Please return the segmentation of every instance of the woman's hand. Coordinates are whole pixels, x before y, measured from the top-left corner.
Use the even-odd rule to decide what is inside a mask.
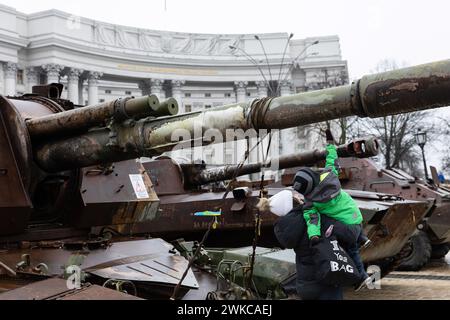
[[[294,203],[298,205],[304,204],[304,197],[299,193],[295,191],[292,191]]]

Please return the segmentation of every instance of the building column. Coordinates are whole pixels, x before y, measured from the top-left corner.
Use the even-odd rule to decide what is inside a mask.
[[[185,109],[183,103],[182,104],[183,90],[183,86],[185,83],[185,81],[183,80],[173,80],[171,81],[172,89],[172,96],[177,100],[179,107],[179,113],[185,113]]]
[[[10,96],[14,96],[16,93],[16,89],[17,69],[17,63],[8,62],[3,66],[4,68],[5,90],[5,95]]]
[[[99,79],[103,74],[104,73],[96,72],[90,72],[88,76],[88,105],[93,105],[98,104],[98,87]]]
[[[27,85],[27,93],[32,93],[32,89],[34,85],[35,86],[39,84],[39,80],[38,78],[39,74],[35,67],[30,67],[26,69]]]
[[[280,154],[284,155],[293,153],[297,151],[297,128],[289,128],[280,131]],[[283,80],[280,84],[280,96],[286,96],[292,94],[292,82],[289,80]]]
[[[246,81],[235,81],[234,83],[235,87],[236,97],[236,101],[237,103],[246,101],[246,88],[248,84],[248,82]]]
[[[143,81],[139,81],[138,86],[140,90],[141,88],[142,96],[150,95],[150,81],[148,80],[141,80]]]
[[[80,76],[83,72],[83,70],[74,68],[69,69],[68,78],[68,94],[67,98],[76,105],[80,104],[79,97],[79,80]]]
[[[84,76],[80,76],[79,78],[78,91],[78,99],[79,105],[85,106],[86,105],[84,95],[84,80],[86,79]]]
[[[292,81],[288,80],[284,80],[280,82],[280,95],[282,96],[286,96],[292,94],[292,88],[293,84]]]
[[[268,91],[268,87],[266,82],[264,81],[258,81],[256,82],[257,88],[257,93],[259,98],[263,98],[268,96],[267,89]]]
[[[52,63],[51,64],[47,64],[42,66],[42,69],[46,72],[47,78],[47,84],[55,83],[59,83],[60,81],[60,73],[64,68],[64,66]]]
[[[163,89],[163,80],[159,79],[151,79],[150,82],[150,90],[151,94],[153,94],[157,96],[159,100],[161,100],[165,98],[165,95],[162,89]]]

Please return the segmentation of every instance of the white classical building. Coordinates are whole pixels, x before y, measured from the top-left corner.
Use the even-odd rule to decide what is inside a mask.
[[[76,16],[56,10],[51,10],[27,15],[0,4],[0,94],[13,95],[31,92],[31,87],[37,84],[59,82],[65,85],[63,96],[80,105],[89,105],[126,96],[137,96],[150,93],[156,94],[161,99],[170,95],[178,100],[181,112],[195,111],[220,105],[251,100],[255,98],[278,94],[286,95],[311,89],[342,84],[347,81],[347,64],[342,58],[338,36],[316,37],[288,40],[289,33],[249,34],[197,34],[149,30],[111,24]],[[283,153],[291,152],[297,149],[310,148],[311,141],[303,128],[285,131],[281,136],[281,149]],[[268,91],[269,82],[273,88],[278,87],[278,93]]]

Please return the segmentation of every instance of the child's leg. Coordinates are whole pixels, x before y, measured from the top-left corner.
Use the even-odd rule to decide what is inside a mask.
[[[364,265],[361,259],[359,251],[359,241],[361,237],[362,234],[363,236],[362,226],[360,225],[347,225],[347,226],[349,233],[353,235],[353,242],[345,247],[344,248],[347,252],[350,257],[354,262],[357,269],[361,276],[362,281],[363,280],[368,277],[368,276],[364,268]]]
[[[359,253],[359,249],[357,245],[358,244],[356,244],[352,246],[347,248],[347,252],[348,254],[355,264],[356,267],[360,275],[362,280],[366,279],[368,276],[368,275],[365,270],[364,265],[362,261]]]
[[[369,238],[367,237],[362,228],[362,231],[359,236],[357,242],[360,248],[363,248],[369,246],[371,242]]]

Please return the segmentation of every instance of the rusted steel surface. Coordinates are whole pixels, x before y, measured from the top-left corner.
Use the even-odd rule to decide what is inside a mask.
[[[430,239],[436,243],[450,242],[450,199],[448,201],[437,203],[436,207],[426,221],[426,226],[434,234]]]
[[[160,159],[153,161],[143,162],[142,164],[154,185],[155,190],[158,196],[163,196],[167,195],[180,194],[185,192],[184,185],[184,178],[182,170],[179,166],[174,160],[170,158]]]
[[[31,213],[32,205],[26,187],[22,178],[22,173],[18,165],[18,160],[17,155],[21,156],[18,149],[19,146],[15,145],[16,139],[11,140],[8,126],[14,126],[14,122],[10,124],[8,115],[14,111],[10,109],[3,103],[0,107],[0,210],[2,220],[0,224],[0,234],[13,234],[22,231],[26,226]]]
[[[281,129],[354,115],[361,117],[376,117],[446,106],[450,103],[450,60],[438,62],[364,77],[351,85],[297,94],[290,96],[256,100],[251,103],[241,103],[220,107],[197,113],[193,113],[152,121],[144,120],[85,133],[75,137],[56,139],[37,146],[35,156],[40,166],[48,171],[55,171],[98,164],[107,161],[120,161],[146,155],[155,156],[172,149],[178,143],[173,141],[173,135],[176,129],[183,129],[183,135],[189,133],[192,140],[199,131],[202,136],[209,129],[213,129],[225,136],[228,129]],[[206,145],[214,141],[200,141]]]
[[[64,294],[60,297],[57,297],[56,300],[144,300],[140,298],[129,294],[128,294],[96,285],[91,285],[81,290],[74,291],[74,293]]]
[[[144,142],[151,131],[151,127],[147,126],[147,120],[138,120],[140,121],[125,122],[112,128],[102,128],[90,131],[84,134],[59,140],[52,142],[47,142],[38,144],[35,149],[35,159],[41,168],[49,172],[55,172],[63,170],[86,167],[111,162],[117,162],[131,159],[135,159],[145,155],[148,145]]]
[[[87,284],[78,289],[69,289],[67,286],[66,280],[58,278],[54,278],[46,280],[40,281],[0,294],[0,300],[141,300],[140,298],[124,293],[99,286]]]
[[[388,257],[392,257],[398,254],[416,230],[418,224],[425,216],[431,208],[431,204],[424,202],[419,202],[415,203],[411,202],[403,203],[399,202],[392,205],[377,224],[373,225],[369,225],[364,228],[368,236],[373,242],[371,246],[361,251],[361,256],[364,261],[376,261]]]
[[[206,231],[212,218],[201,216],[194,216],[195,213],[208,210],[213,211],[218,209],[222,209],[222,214],[218,219],[217,233],[229,230],[238,230],[251,233],[254,227],[254,207],[258,199],[258,192],[254,191],[248,198],[235,200],[231,192],[224,201],[222,200],[224,192],[191,192],[179,195],[174,195],[160,196],[160,210],[157,216],[152,220],[145,222],[126,226],[122,226],[119,230],[124,233],[131,232],[135,234],[144,234],[159,235],[172,238],[181,237],[193,233],[200,233]],[[277,216],[269,213],[262,214],[263,226],[272,227]],[[242,203],[238,210],[232,210],[233,205]],[[273,195],[271,190],[269,190],[269,195]]]
[[[4,128],[10,142],[11,148],[14,154],[15,161],[20,173],[21,178],[25,188],[29,188],[31,181],[31,176],[32,174],[30,168],[32,165],[32,150],[31,141],[28,134],[25,122],[21,116],[19,106],[12,104],[10,99],[0,96],[0,109],[3,119]]]
[[[159,116],[168,115],[173,115],[172,111],[178,111],[176,101],[169,104],[171,108],[166,107],[162,110],[160,107],[158,98],[154,95],[144,97],[119,99],[112,101],[101,103],[97,105],[80,108],[27,120],[26,122],[30,135],[34,140],[45,136],[58,135],[84,131],[94,126],[103,125],[112,118],[118,121],[122,121],[126,119],[141,118],[157,115]],[[33,99],[33,96],[27,99]]]
[[[33,246],[27,249],[12,249],[0,253],[0,260],[14,270],[18,262],[22,261],[22,254],[30,254],[30,266],[25,269],[23,273],[29,277],[42,277],[42,275],[33,271],[35,266],[44,262],[48,268],[47,276],[61,276],[67,266],[75,264],[80,266],[83,271],[95,278],[89,279],[102,284],[109,279],[117,279],[134,282],[138,289],[151,292],[152,289],[165,291],[160,288],[172,288],[178,283],[188,264],[187,259],[170,250],[174,247],[161,239],[142,240],[113,242],[107,247],[89,250],[87,247],[81,250],[71,250],[67,249]],[[182,284],[183,289],[195,289],[199,287],[191,269]]]
[[[200,269],[193,267],[194,274],[197,279],[199,283],[199,290],[190,290],[187,294],[182,297],[182,300],[205,300],[209,292],[217,290],[217,277],[210,273]]]
[[[231,165],[210,169],[206,169],[198,165],[192,164],[181,164],[184,174],[184,178],[188,186],[196,186],[214,182],[232,179],[234,175],[239,176],[260,172],[264,168],[269,168],[277,170],[301,166],[311,166],[320,161],[325,160],[327,154],[326,150],[317,150],[296,153],[288,155],[284,155],[274,159],[270,159],[267,163],[261,163],[245,164],[241,166],[237,165]],[[339,157],[357,157],[362,158],[376,156],[379,151],[379,142],[373,137],[358,138],[349,143],[337,147],[337,152]]]
[[[426,201],[429,199],[435,200],[435,206],[426,218],[425,226],[429,232],[430,238],[433,243],[441,243],[450,241],[450,192],[438,187],[429,185],[417,180],[403,171],[398,169],[393,169],[389,170],[380,168],[370,159],[342,159],[340,162],[343,173],[341,177],[341,182],[343,187],[351,189],[372,191],[393,194],[406,199]]]

